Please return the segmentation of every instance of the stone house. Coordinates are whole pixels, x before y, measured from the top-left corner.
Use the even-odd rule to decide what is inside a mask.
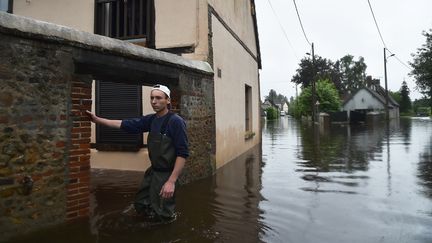
[[[46,0],[42,1],[22,0],[12,0],[3,8],[12,14],[24,16],[74,28],[83,31],[123,40],[148,48],[173,53],[188,59],[209,62],[214,72],[215,132],[210,135],[216,137],[215,154],[215,165],[216,169],[239,156],[260,143],[260,111],[259,72],[261,62],[254,0],[223,1],[219,0],[106,0]],[[131,135],[101,127],[92,125],[91,148],[91,167],[137,170],[144,170],[148,165],[145,143],[145,135]],[[148,99],[150,87],[157,81],[142,85],[128,85],[94,79],[92,86],[92,108],[99,116],[116,119],[140,116],[152,112]],[[179,110],[176,106],[179,95],[173,94],[173,110]],[[175,81],[167,79],[158,81],[170,87]],[[245,134],[257,134],[245,140]]]

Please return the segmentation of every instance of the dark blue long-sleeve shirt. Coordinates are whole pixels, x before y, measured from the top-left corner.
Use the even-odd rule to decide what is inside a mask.
[[[189,157],[188,142],[187,134],[186,129],[186,124],[184,120],[179,116],[177,114],[173,114],[170,119],[167,125],[166,130],[166,135],[171,138],[176,152],[176,155],[185,158]],[[158,117],[154,114],[150,114],[139,118],[126,119],[122,120],[121,127],[124,130],[129,133],[142,133],[151,131],[160,132],[165,132],[160,130],[163,122],[166,116]],[[153,120],[151,123],[151,118]]]

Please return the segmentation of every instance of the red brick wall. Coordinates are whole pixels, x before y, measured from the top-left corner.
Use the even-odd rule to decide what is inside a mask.
[[[92,89],[91,82],[86,82],[80,81],[77,77],[72,81],[71,96],[71,114],[70,112],[72,123],[69,156],[69,162],[68,166],[69,172],[69,182],[67,186],[66,220],[71,220],[82,217],[88,216],[89,212],[89,195],[90,173],[90,148],[91,122],[84,112],[87,110],[91,110],[91,95]]]

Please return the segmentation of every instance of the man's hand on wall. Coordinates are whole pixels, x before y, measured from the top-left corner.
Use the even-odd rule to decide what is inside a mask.
[[[95,114],[87,110],[86,109],[86,114],[90,119],[92,122],[96,122],[95,121],[97,117]]]

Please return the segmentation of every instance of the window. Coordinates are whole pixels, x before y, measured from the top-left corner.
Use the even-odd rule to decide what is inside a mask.
[[[154,0],[96,0],[95,13],[96,18],[95,23],[95,33],[102,35],[120,39],[144,39],[147,46],[151,46],[153,37],[154,21]]]
[[[0,0],[0,11],[4,11],[10,13],[12,13],[13,0]]]
[[[133,118],[142,116],[142,87],[138,85],[128,85],[104,81],[96,81],[96,114],[99,116],[110,119],[116,119]],[[108,127],[97,125],[96,128],[96,141],[95,148],[104,151],[138,151],[143,145],[143,138],[142,134],[130,134],[118,129],[113,129]]]
[[[246,85],[245,86],[245,131],[247,132],[252,130],[252,103],[251,105],[252,97],[252,89],[250,86]]]
[[[126,40],[148,47],[154,47],[154,0],[95,0],[95,33],[106,36],[119,39]],[[128,85],[112,83],[104,81],[96,81],[96,113],[101,116],[113,119],[119,119],[137,117],[142,115],[142,85]],[[143,141],[142,134],[138,135],[128,134],[120,130],[112,129],[100,126],[96,126],[96,142],[95,147],[99,150],[120,150],[135,151],[142,147]]]

